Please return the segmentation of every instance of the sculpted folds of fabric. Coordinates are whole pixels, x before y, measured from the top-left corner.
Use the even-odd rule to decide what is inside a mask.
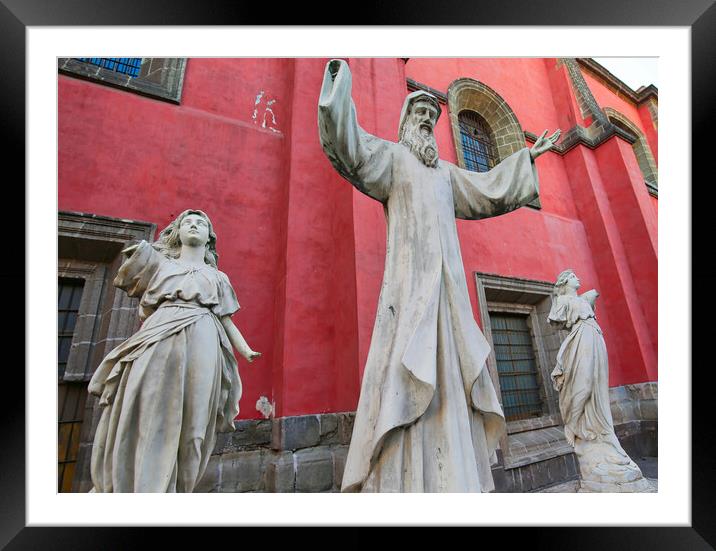
[[[487,173],[468,172],[440,159],[435,168],[424,165],[404,144],[390,142],[371,135],[359,127],[351,95],[351,73],[343,63],[334,79],[327,69],[319,101],[318,125],[323,148],[336,170],[359,190],[384,205],[388,238],[383,284],[342,485],[343,491],[486,491],[494,489],[489,461],[504,430],[504,417],[493,386],[484,366],[490,347],[473,318],[455,223],[456,218],[475,220],[507,213],[533,200],[538,194],[537,174],[527,148],[515,154]]]
[[[92,456],[92,476],[95,492],[191,492],[203,474],[214,446],[217,431],[232,431],[242,390],[233,349],[218,318],[238,311],[239,305],[226,275],[212,267],[189,267],[154,250],[150,244],[143,241],[121,267],[114,283],[133,297],[140,297],[140,317],[145,320],[139,331],[112,351],[99,366],[89,385],[89,391],[99,396],[103,410],[95,438]]]

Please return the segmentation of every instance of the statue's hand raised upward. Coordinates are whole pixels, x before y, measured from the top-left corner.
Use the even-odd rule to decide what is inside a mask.
[[[550,137],[546,138],[547,130],[545,130],[542,134],[536,141],[530,150],[530,154],[532,159],[536,159],[540,155],[551,149],[560,137],[561,132],[560,128],[553,133]]]

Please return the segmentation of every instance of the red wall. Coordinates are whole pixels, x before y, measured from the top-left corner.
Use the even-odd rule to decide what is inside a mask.
[[[203,208],[212,219],[218,236],[219,266],[230,277],[243,308],[233,319],[251,345],[265,355],[251,365],[238,358],[244,387],[240,417],[259,418],[254,405],[261,395],[274,402],[276,416],[355,410],[371,335],[384,264],[385,223],[382,205],[357,192],[335,172],[320,147],[317,130],[317,100],[326,59],[190,59],[187,64],[181,106],[61,75],[59,79],[59,209],[155,222],[160,230],[184,208]],[[457,222],[471,301],[479,324],[474,271],[549,281],[567,266],[576,269],[586,290],[595,286],[602,293],[597,311],[610,354],[610,385],[656,380],[656,208],[653,199],[632,189],[638,167],[630,147],[615,138],[593,152],[580,145],[563,157],[551,151],[538,159],[542,210],[524,208],[496,219]],[[366,131],[396,141],[399,114],[406,92],[406,76],[444,92],[456,78],[470,77],[488,84],[512,107],[525,132],[564,129],[582,120],[563,68],[551,59],[410,59],[349,59],[359,120]],[[441,158],[457,161],[446,105],[436,131]],[[275,125],[269,115],[263,128],[266,100],[274,100]]]

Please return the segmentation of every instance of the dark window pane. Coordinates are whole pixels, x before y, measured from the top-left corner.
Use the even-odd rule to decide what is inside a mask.
[[[63,377],[69,355],[70,348],[75,327],[84,286],[84,280],[72,278],[59,278],[58,283],[58,375],[60,379]]]
[[[478,113],[469,110],[465,110],[459,113],[458,119],[464,158],[465,166],[468,170],[483,172],[487,171],[494,167],[498,161],[497,151],[491,129],[487,123]]]
[[[126,74],[132,77],[137,77],[140,73],[141,64],[143,58],[74,58],[81,61],[102,67],[119,73]]]
[[[537,375],[537,366],[529,328],[527,324],[527,316],[515,314],[490,313],[490,323],[492,331],[496,361],[506,419],[509,421],[542,415],[542,401],[540,396],[539,381]]]
[[[70,383],[60,382],[58,390],[58,492],[71,492],[72,484],[78,453],[87,393],[87,383]]]

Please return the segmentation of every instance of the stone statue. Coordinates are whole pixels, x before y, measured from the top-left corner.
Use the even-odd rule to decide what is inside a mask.
[[[327,64],[319,100],[318,123],[322,147],[336,170],[360,191],[384,205],[388,239],[384,278],[342,485],[343,492],[485,492],[495,489],[489,465],[505,425],[503,412],[485,366],[490,347],[473,318],[456,229],[455,218],[475,220],[500,215],[523,206],[538,196],[538,181],[533,159],[551,148],[559,136],[559,130],[547,139],[544,133],[531,150],[518,151],[487,173],[465,171],[439,158],[434,131],[441,109],[436,97],[420,90],[407,95],[401,114],[398,144],[370,135],[359,126],[351,97],[352,75],[345,61],[333,60]]]
[[[200,210],[185,210],[173,221],[153,244],[143,241],[121,251],[126,256],[113,283],[132,297],[141,297],[139,312],[143,324],[139,331],[109,353],[97,369],[89,384],[89,392],[100,397],[100,404],[103,409],[95,437],[91,460],[91,474],[95,492],[192,492],[205,471],[218,432],[233,431],[242,389],[232,345],[249,362],[262,354],[252,351],[230,318],[239,308],[236,296],[226,275],[217,269],[216,237],[208,216]]]
[[[608,357],[605,343],[594,313],[594,305],[599,293],[594,289],[578,295],[580,281],[572,270],[564,270],[556,281],[552,306],[548,318],[549,322],[570,332],[558,351],[556,366],[551,375],[554,387],[559,393],[559,403],[564,425],[566,439],[574,448],[579,462],[581,474],[580,492],[636,492],[651,491],[652,484],[643,477],[639,468],[622,448],[614,431],[610,405],[608,385]]]

